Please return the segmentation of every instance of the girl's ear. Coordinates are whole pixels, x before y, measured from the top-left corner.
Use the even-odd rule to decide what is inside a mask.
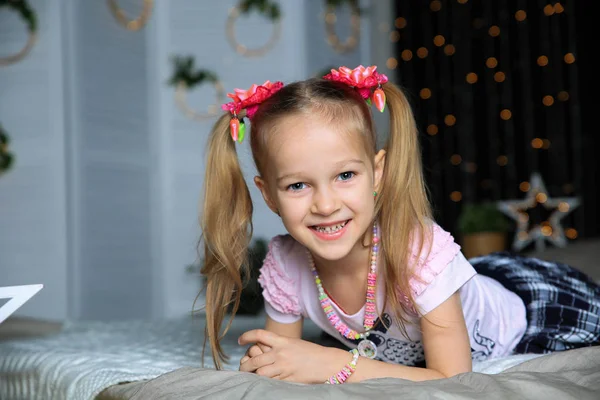
[[[255,175],[254,180],[254,181],[257,187],[260,191],[267,206],[275,213],[279,215],[277,206],[276,206],[271,197],[268,190],[266,182],[260,177]]]
[[[385,164],[386,151],[382,149],[375,155],[374,160],[374,190],[379,192],[381,181],[383,175]]]

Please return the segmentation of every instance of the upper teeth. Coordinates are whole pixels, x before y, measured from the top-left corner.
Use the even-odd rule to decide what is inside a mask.
[[[318,226],[315,227],[315,229],[321,232],[324,232],[329,233],[338,231],[344,227],[346,223],[347,222],[344,222],[336,225],[324,227]]]

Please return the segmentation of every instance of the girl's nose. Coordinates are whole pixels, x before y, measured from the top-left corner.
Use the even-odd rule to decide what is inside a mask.
[[[313,197],[313,203],[311,207],[311,213],[318,214],[327,216],[332,214],[339,209],[339,200],[335,192],[331,190],[327,189],[317,191]]]

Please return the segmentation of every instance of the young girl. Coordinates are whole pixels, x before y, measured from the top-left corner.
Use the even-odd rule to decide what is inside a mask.
[[[228,95],[234,100],[222,107],[229,112],[215,124],[208,149],[202,222],[206,261],[202,271],[206,278],[206,330],[217,369],[226,357],[220,345],[221,327],[229,303],[238,308],[252,228],[252,202],[236,155],[236,141],[244,140],[246,119],[251,121],[251,151],[259,174],[254,180],[269,208],[280,217],[289,235],[273,237],[259,278],[266,303],[266,328],[245,332],[239,339],[240,345],[251,345],[240,364],[240,370],[287,381],[336,384],[380,377],[395,377],[413,380],[439,379],[470,371],[473,361],[520,352],[546,352],[599,344],[600,289],[589,278],[566,266],[503,254],[471,260],[479,272],[466,260],[451,235],[433,222],[423,177],[417,131],[411,108],[403,92],[372,67],[358,67],[353,70],[343,67],[324,77],[288,84],[266,82]],[[308,318],[351,351],[301,340],[303,318]],[[387,103],[391,124],[389,136],[383,149],[378,150],[370,104],[382,111]]]

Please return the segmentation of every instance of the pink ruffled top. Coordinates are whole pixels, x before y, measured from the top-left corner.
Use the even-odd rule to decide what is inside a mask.
[[[419,251],[417,243],[413,243],[411,266],[415,275],[409,282],[415,304],[406,304],[409,308],[418,309],[421,315],[425,315],[440,305],[456,292],[460,293],[464,315],[472,347],[479,360],[509,354],[519,341],[527,326],[523,301],[515,294],[507,290],[495,280],[478,274],[462,254],[452,235],[433,223],[431,234]],[[347,340],[332,327],[321,307],[319,296],[309,265],[305,247],[287,234],[273,237],[269,245],[269,251],[260,272],[259,281],[263,289],[266,311],[270,318],[280,323],[291,323],[307,317],[325,331],[351,348],[357,344]],[[373,334],[383,361],[398,362],[409,365],[423,357],[419,314],[413,312],[406,316],[409,322],[404,333],[393,324],[386,329],[376,326]],[[365,307],[353,314],[348,314],[332,300],[334,309],[340,318],[352,329],[362,332]],[[394,312],[389,304],[385,310],[380,309],[385,302],[385,288],[383,274],[378,274],[376,289],[376,302],[378,314],[390,323]]]
[[[302,311],[298,287],[299,269],[308,269],[304,247],[288,235],[281,235],[273,238],[269,244],[269,251],[266,257],[258,280],[263,289],[263,297],[274,309],[284,314],[302,315]],[[452,235],[444,230],[439,225],[433,224],[433,242],[430,246],[430,241],[425,242],[420,253],[416,242],[413,247],[411,266],[415,265],[415,275],[409,282],[414,298],[418,297],[444,268],[451,262],[460,250],[460,246],[454,242]]]

